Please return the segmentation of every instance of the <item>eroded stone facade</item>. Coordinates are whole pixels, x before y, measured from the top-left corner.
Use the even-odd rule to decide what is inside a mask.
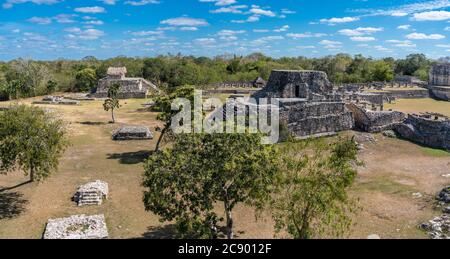
[[[443,100],[450,101],[450,64],[437,64],[432,67],[429,74],[429,88],[433,96],[438,99]]]
[[[126,78],[126,68],[109,68],[108,72],[106,77],[100,80],[97,87],[91,95],[92,97],[99,98],[106,98],[108,94],[108,90],[111,86],[116,84],[120,85],[119,94],[119,98],[123,99],[138,98],[146,98],[150,92],[155,92],[159,91],[155,85],[148,81],[142,78]]]

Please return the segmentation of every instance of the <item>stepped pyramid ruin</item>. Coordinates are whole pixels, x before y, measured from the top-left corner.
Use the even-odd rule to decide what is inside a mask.
[[[98,86],[90,96],[97,98],[106,98],[107,96],[109,87],[115,84],[120,84],[119,98],[123,99],[138,98],[146,98],[151,91],[156,92],[160,91],[155,85],[148,81],[142,78],[130,78],[126,77],[127,70],[126,67],[110,67],[107,71],[107,76],[99,81]]]
[[[262,98],[277,98],[280,102],[280,117],[281,123],[284,123],[289,131],[299,138],[317,137],[319,136],[332,135],[340,131],[352,129],[354,125],[352,114],[346,107],[340,96],[333,91],[333,86],[329,81],[326,73],[318,71],[309,71],[273,70],[266,87],[252,96],[257,99]]]

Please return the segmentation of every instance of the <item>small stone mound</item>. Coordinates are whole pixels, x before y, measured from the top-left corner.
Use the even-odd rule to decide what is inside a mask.
[[[65,97],[59,96],[46,96],[41,100],[43,101],[36,101],[32,103],[37,104],[43,104],[62,105],[79,105],[80,103],[80,102],[76,100],[71,100],[63,98]]]
[[[48,220],[43,238],[46,239],[104,239],[108,238],[108,232],[106,224],[104,215],[96,215],[92,216],[80,215],[76,215],[67,218],[51,219]]]
[[[429,236],[433,239],[450,239],[450,215],[442,215],[442,216],[434,218],[434,219],[420,225],[421,228],[428,232]]]
[[[77,202],[78,206],[93,205],[102,205],[103,199],[107,199],[109,190],[108,187],[108,183],[104,182],[97,180],[98,181],[88,183],[79,187],[78,188],[73,198],[74,201]]]
[[[438,194],[437,199],[439,201],[446,203],[450,203],[450,186],[449,186],[445,188]]]
[[[149,128],[144,126],[123,126],[115,131],[112,136],[113,141],[114,140],[140,140],[153,139],[153,135]]]
[[[450,214],[450,206],[447,207],[443,209],[443,213]]]

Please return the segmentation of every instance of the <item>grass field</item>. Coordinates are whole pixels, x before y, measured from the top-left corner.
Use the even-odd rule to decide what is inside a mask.
[[[391,109],[407,113],[418,113],[431,112],[440,113],[450,117],[450,102],[443,101],[439,101],[429,98],[424,99],[400,99],[396,100],[394,104],[385,104],[385,109]]]
[[[160,223],[158,217],[144,210],[142,199],[143,189],[140,184],[143,171],[143,162],[155,145],[156,140],[144,141],[115,142],[111,140],[111,132],[121,124],[146,125],[153,129],[160,124],[156,119],[156,113],[141,111],[141,104],[147,100],[122,100],[122,107],[117,113],[117,125],[109,124],[110,114],[104,111],[100,101],[84,102],[79,106],[43,106],[57,113],[67,122],[72,143],[61,162],[59,170],[44,182],[25,185],[9,191],[0,192],[0,238],[41,238],[46,223],[49,218],[64,217],[76,214],[105,214],[111,238],[171,238],[174,230],[171,225]],[[364,167],[359,168],[359,175],[356,184],[351,190],[351,195],[358,199],[362,210],[354,219],[355,225],[346,236],[354,238],[365,238],[371,234],[377,234],[384,238],[426,238],[425,234],[416,228],[418,224],[440,213],[433,209],[433,196],[444,186],[450,184],[450,179],[442,176],[450,173],[450,157],[446,152],[427,149],[402,140],[386,138],[380,135],[374,135],[375,141],[367,141],[364,133],[346,132],[345,134],[355,134],[364,147],[359,156],[365,163]],[[258,220],[255,219],[253,209],[240,205],[234,213],[238,238],[274,238],[273,222],[268,213]],[[70,200],[78,185],[97,179],[109,182],[110,197],[102,206],[88,207],[78,207]],[[8,175],[0,175],[0,189],[17,185],[27,180],[19,171]],[[418,192],[422,193],[423,198],[414,198],[413,194]],[[404,104],[402,99],[396,105]],[[25,100],[28,105],[33,100]],[[216,209],[221,212],[220,205]]]

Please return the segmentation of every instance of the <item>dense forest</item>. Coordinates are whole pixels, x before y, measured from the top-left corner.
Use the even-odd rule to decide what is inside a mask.
[[[150,58],[144,58],[118,57],[105,60],[99,60],[94,57],[86,57],[81,60],[69,60],[61,59],[53,61],[36,61],[24,59],[18,59],[7,62],[0,62],[0,100],[13,99],[48,94],[55,92],[82,92],[89,91],[96,86],[98,79],[104,77],[109,66],[123,66],[127,67],[129,77],[144,77],[162,88],[171,89],[184,85],[204,86],[209,84],[221,82],[235,82],[250,81],[259,76],[267,80],[272,69],[300,69],[325,71],[333,83],[361,83],[373,81],[391,81],[395,75],[414,75],[423,80],[427,80],[429,68],[435,62],[422,54],[412,54],[403,59],[386,58],[382,59],[375,59],[357,55],[338,54],[321,58],[292,57],[272,58],[259,53],[255,53],[244,57],[238,56],[220,56],[213,58],[176,55],[167,55]]]

